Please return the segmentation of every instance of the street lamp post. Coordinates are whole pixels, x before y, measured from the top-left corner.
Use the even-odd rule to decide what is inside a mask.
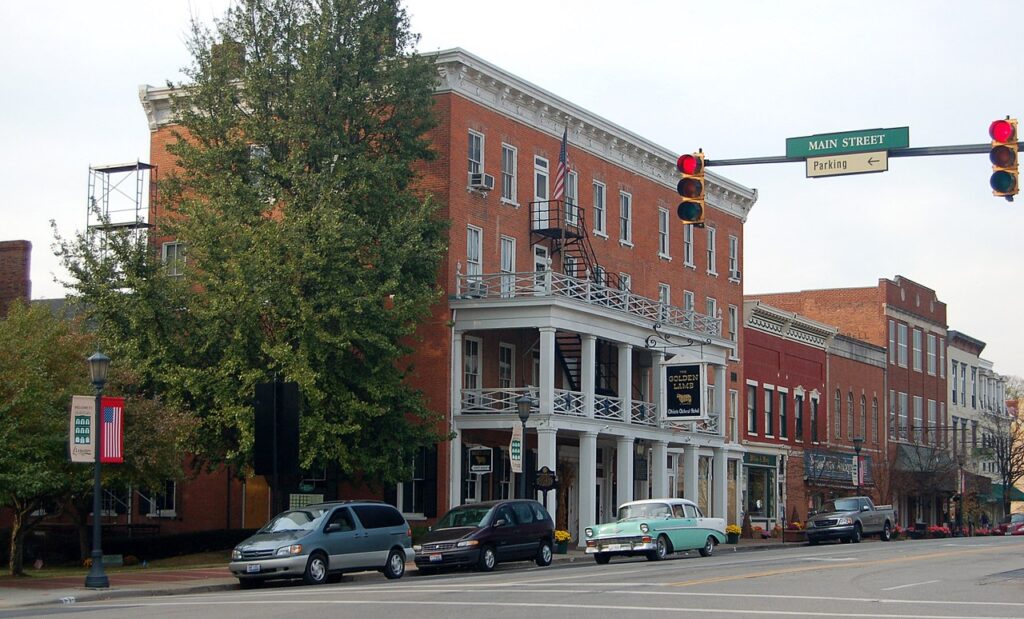
[[[91,564],[85,580],[85,588],[109,588],[109,582],[102,564],[101,535],[102,494],[101,477],[101,453],[102,439],[101,398],[111,359],[98,350],[88,358],[91,380],[95,390],[94,433],[95,438],[94,449],[93,521],[93,542],[91,556]]]
[[[524,394],[515,399],[519,417],[522,423],[522,443],[520,451],[523,465],[519,481],[519,492],[520,498],[526,498],[526,471],[525,467],[526,459],[526,425],[530,415],[533,399]]]
[[[957,536],[963,536],[963,521],[964,497],[964,474],[965,456],[962,449],[956,455],[958,467],[957,490],[955,496],[959,498],[956,502],[956,520]]]
[[[856,475],[856,493],[859,497],[861,493],[861,480],[862,476],[861,469],[861,461],[860,456],[862,445],[864,441],[864,437],[859,436],[852,438],[852,440],[855,453]]]

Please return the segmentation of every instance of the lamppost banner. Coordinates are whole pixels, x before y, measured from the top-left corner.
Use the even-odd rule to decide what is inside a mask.
[[[95,430],[93,421],[95,406],[95,398],[91,396],[81,396],[77,395],[72,398],[70,417],[69,440],[69,453],[71,462],[77,462],[90,463],[94,462]]]
[[[101,463],[123,463],[124,398],[103,396],[101,400],[102,432],[102,442],[100,455]]]

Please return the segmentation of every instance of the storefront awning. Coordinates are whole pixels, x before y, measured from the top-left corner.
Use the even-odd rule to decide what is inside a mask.
[[[1004,487],[1002,484],[992,483],[989,495],[993,502],[1000,502],[1004,501]],[[1012,501],[1024,501],[1024,493],[1018,488],[1012,486],[1009,498]]]

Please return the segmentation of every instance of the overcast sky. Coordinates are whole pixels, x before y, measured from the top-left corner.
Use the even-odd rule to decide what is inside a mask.
[[[784,155],[786,137],[884,127],[909,127],[911,147],[983,143],[992,119],[1024,116],[1024,67],[1015,33],[1024,18],[1024,3],[1017,1],[931,2],[900,0],[841,2],[550,1],[520,0],[514,3],[443,0],[410,0],[407,4],[422,52],[459,47],[680,154],[702,148],[710,160]],[[981,155],[891,158],[887,173],[808,180],[802,163],[723,167],[714,170],[760,192],[745,229],[744,281],[746,293],[875,285],[879,279],[903,275],[933,289],[948,306],[948,325],[988,344],[982,356],[994,362],[996,372],[1024,376],[1024,330],[1017,319],[1024,307],[1020,277],[1024,260],[1024,194],[1013,204],[990,195],[990,163]],[[2,76],[0,162],[0,240],[27,239],[33,243],[33,298],[62,296],[49,221],[67,236],[85,226],[89,165],[149,159],[149,132],[136,90],[140,84],[162,85],[188,63],[185,41],[190,15],[208,21],[221,14],[227,0],[98,0],[90,2],[40,0],[29,3],[4,2],[0,8],[0,72]]]

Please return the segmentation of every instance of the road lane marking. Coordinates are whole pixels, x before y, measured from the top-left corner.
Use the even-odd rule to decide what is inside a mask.
[[[361,606],[445,606],[538,609],[563,609],[600,611],[663,612],[677,615],[694,613],[715,614],[726,614],[732,616],[752,615],[763,616],[837,617],[892,619],[1006,619],[998,616],[963,615],[885,614],[873,613],[841,613],[830,610],[818,612],[804,610],[796,611],[706,608],[657,607],[647,606],[583,604],[575,603],[512,602],[508,603],[498,602],[420,601],[388,600],[367,601],[347,600],[288,600],[275,603],[297,606],[304,605]],[[196,605],[196,603],[167,601],[169,602],[151,602],[90,605],[89,609],[148,608],[164,608]],[[206,606],[239,606],[266,603],[260,600],[206,602]]]
[[[916,583],[912,583],[891,587],[885,588],[880,589],[884,591],[889,591],[911,587],[922,585],[931,584],[941,582],[940,580],[932,580]]]

